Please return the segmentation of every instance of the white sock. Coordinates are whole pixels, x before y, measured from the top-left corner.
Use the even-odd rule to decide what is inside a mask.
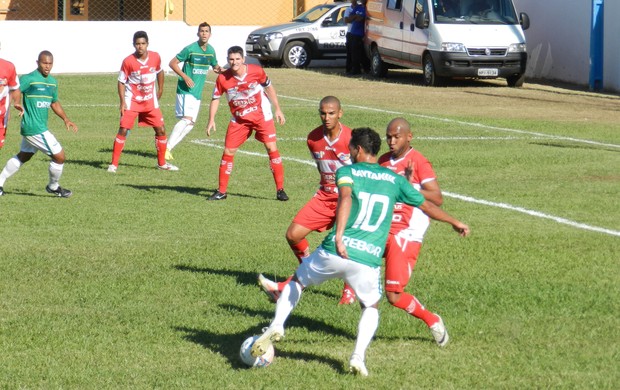
[[[58,183],[63,171],[64,164],[59,164],[52,161],[50,161],[49,168],[49,182],[48,186],[51,190],[55,190],[59,187]]]
[[[378,309],[373,307],[368,307],[363,309],[358,328],[358,333],[355,348],[353,353],[356,354],[365,359],[365,353],[378,327],[379,317]]]
[[[294,308],[300,300],[303,289],[301,285],[292,279],[284,288],[277,302],[275,316],[271,324],[277,326],[283,326],[286,320]]]
[[[20,160],[15,156],[14,156],[8,160],[4,168],[0,174],[0,187],[3,187],[6,180],[18,171],[22,164]]]
[[[193,128],[193,124],[190,120],[183,118],[177,122],[168,138],[168,150],[171,151],[185,136]],[[189,130],[186,128],[189,127]]]

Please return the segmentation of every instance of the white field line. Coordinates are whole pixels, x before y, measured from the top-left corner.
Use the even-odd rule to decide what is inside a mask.
[[[558,223],[585,230],[597,232],[620,237],[620,231],[597,227],[573,221],[563,218],[524,208],[503,203],[491,202],[449,192],[442,191],[442,194],[448,197],[468,202],[520,212],[529,215],[554,221]],[[221,145],[211,140],[205,139],[191,140],[192,143],[218,149],[224,149],[223,145]],[[298,163],[315,167],[314,161],[287,157],[282,157],[283,160],[296,162]],[[238,150],[237,153],[260,157],[266,157],[266,153],[261,153]]]

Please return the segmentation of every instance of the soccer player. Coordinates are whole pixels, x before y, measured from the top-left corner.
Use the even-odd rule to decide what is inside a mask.
[[[350,154],[354,164],[341,167],[336,173],[336,183],[339,191],[335,225],[317,249],[299,265],[293,278],[285,288],[277,302],[275,316],[270,325],[252,346],[252,356],[261,356],[273,342],[280,341],[284,336],[284,323],[301,298],[302,292],[308,286],[317,285],[334,278],[342,278],[353,288],[360,302],[362,310],[355,348],[349,362],[350,372],[364,376],[368,375],[365,363],[365,352],[378,327],[378,304],[381,297],[380,274],[383,252],[390,228],[395,201],[418,207],[432,218],[449,223],[462,236],[468,236],[470,228],[425,199],[405,178],[377,164],[377,157],[381,144],[380,136],[370,128],[358,128],[353,130],[349,146]]]
[[[176,117],[180,119],[174,127],[167,142],[167,148],[165,156],[166,160],[173,160],[172,150],[194,127],[199,112],[202,94],[209,67],[213,69],[215,73],[220,73],[221,69],[217,62],[215,50],[208,42],[211,36],[211,27],[206,21],[198,25],[198,41],[191,44],[182,49],[169,63],[170,68],[178,75],[176,105]],[[183,62],[183,69],[179,67],[179,62]]]
[[[137,31],[133,37],[133,45],[136,51],[124,59],[122,63],[118,78],[118,93],[120,101],[120,126],[113,145],[112,160],[107,172],[116,173],[118,168],[120,158],[127,137],[137,118],[139,126],[152,126],[155,132],[155,138],[158,168],[161,170],[178,171],[177,167],[165,161],[165,153],[167,149],[167,139],[164,124],[164,119],[158,102],[163,92],[164,80],[164,74],[161,67],[161,59],[158,53],[147,50],[149,43],[147,32]]]
[[[264,145],[268,153],[270,166],[276,186],[276,200],[285,201],[289,199],[283,188],[284,176],[284,168],[276,143],[276,132],[271,105],[275,107],[275,117],[279,124],[285,124],[285,118],[280,108],[275,89],[261,66],[257,65],[244,63],[244,53],[242,47],[234,46],[227,50],[227,61],[230,68],[218,75],[210,105],[209,120],[206,130],[208,136],[216,130],[215,119],[221,96],[226,92],[232,117],[230,121],[226,132],[224,149],[219,170],[219,187],[207,200],[223,200],[227,198],[227,187],[233,167],[234,156],[238,149],[251,135],[255,130],[255,138]]]
[[[53,66],[53,54],[48,51],[43,51],[39,54],[37,62],[38,66],[36,70],[22,77],[20,88],[23,99],[23,115],[21,123],[21,129],[22,141],[19,153],[8,160],[0,175],[0,195],[4,195],[3,188],[6,180],[17,172],[23,164],[29,161],[35,153],[39,150],[51,157],[49,168],[49,182],[46,188],[47,192],[59,197],[67,198],[72,195],[72,191],[59,186],[59,180],[63,172],[65,157],[64,151],[60,144],[48,128],[48,120],[49,108],[64,121],[67,130],[77,132],[79,128],[69,120],[58,98],[58,82],[50,73]]]
[[[14,64],[4,59],[0,59],[0,150],[4,146],[6,131],[8,126],[9,114],[9,109],[12,104],[19,112],[19,116],[23,115],[23,108],[20,103],[21,97],[19,79],[16,73]]]
[[[338,193],[335,178],[335,171],[342,166],[351,164],[348,147],[351,136],[351,129],[339,122],[343,114],[341,103],[337,97],[331,96],[325,96],[319,103],[319,115],[323,124],[310,132],[307,137],[307,146],[317,166],[320,176],[319,188],[313,197],[297,214],[288,228],[286,234],[287,242],[300,263],[310,254],[308,241],[305,237],[313,231],[322,232],[331,228],[334,224]],[[291,279],[278,283],[272,281],[259,274],[258,278],[259,284],[265,293],[275,302],[283,289]],[[347,304],[354,302],[355,296],[351,288],[345,285],[340,303]]]
[[[428,216],[418,208],[401,203],[396,203],[391,226],[385,250],[385,288],[387,298],[390,304],[405,311],[411,315],[424,321],[429,328],[438,345],[443,347],[448,343],[449,337],[441,317],[427,310],[416,297],[404,291],[409,281],[417,260],[424,235],[430,223]],[[383,154],[379,159],[379,164],[408,179],[412,186],[424,196],[426,200],[431,202],[440,207],[443,202],[441,191],[431,164],[420,152],[410,146],[413,136],[409,122],[403,118],[395,118],[388,125],[386,131],[386,139],[390,152]]]

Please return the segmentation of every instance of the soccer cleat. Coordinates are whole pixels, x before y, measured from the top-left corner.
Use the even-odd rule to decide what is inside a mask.
[[[279,298],[280,294],[277,283],[268,279],[264,275],[260,274],[258,276],[258,283],[263,291],[269,298],[272,302],[276,302]]]
[[[107,169],[107,172],[114,173],[116,173],[118,167],[114,165],[110,164]]]
[[[158,166],[158,169],[162,170],[171,171],[179,171],[179,168],[167,162],[164,165]]]
[[[170,150],[168,148],[165,153],[165,160],[174,160],[174,158]]]
[[[284,189],[278,189],[277,192],[276,196],[277,200],[282,201],[288,201],[289,199],[288,195],[285,193]]]
[[[3,196],[4,194],[3,187],[0,187],[0,196]]]
[[[368,376],[368,370],[367,370],[363,360],[359,355],[355,354],[353,354],[350,359],[349,364],[349,372],[355,375],[365,376],[364,377]]]
[[[441,317],[438,314],[439,321],[429,327],[434,338],[438,345],[441,347],[445,346],[449,340],[449,336],[446,328]]]
[[[264,354],[268,351],[270,346],[275,342],[279,342],[284,336],[284,330],[282,326],[274,326],[272,325],[267,328],[265,328],[263,334],[255,340],[252,346],[251,353],[252,356],[256,357],[260,356]]]
[[[46,191],[59,197],[66,198],[70,197],[72,195],[72,191],[71,191],[67,189],[63,189],[62,187],[58,186],[57,189],[53,190],[48,186],[46,186]]]
[[[354,292],[350,287],[346,286],[343,288],[341,300],[339,301],[339,305],[346,305],[353,304],[356,300],[355,292]]]
[[[227,193],[223,193],[218,190],[216,190],[212,195],[207,198],[207,200],[213,201],[214,200],[223,200],[227,198]]]

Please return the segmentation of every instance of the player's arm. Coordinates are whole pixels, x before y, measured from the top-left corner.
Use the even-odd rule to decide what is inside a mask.
[[[208,124],[206,130],[207,136],[210,136],[212,132],[216,131],[215,117],[219,107],[220,98],[213,98],[211,101],[209,108],[209,119]]]
[[[126,86],[123,82],[119,81],[118,82],[118,92],[120,103],[119,108],[121,116],[123,115],[126,109],[125,104],[125,94]]]
[[[346,259],[349,257],[345,246],[342,240],[348,219],[349,218],[352,204],[352,188],[349,186],[339,186],[338,191],[338,204],[337,206],[335,223],[336,227],[335,242],[338,255]]]
[[[21,92],[19,88],[10,91],[10,95],[11,103],[15,109],[19,112],[19,117],[23,116],[24,110],[22,105],[21,104]]]
[[[441,191],[437,180],[432,180],[422,183],[419,191],[424,197],[427,200],[433,203],[437,206],[441,207],[443,203],[443,199]]]
[[[274,106],[275,110],[275,116],[276,120],[279,124],[283,125],[286,121],[283,113],[280,108],[280,107],[275,89],[271,83],[268,86],[264,87],[264,91],[272,105]]]
[[[175,56],[171,60],[169,64],[170,68],[180,77],[181,77],[189,88],[193,88],[195,84],[193,80],[185,73],[184,73],[179,65],[181,61]]]
[[[68,131],[73,131],[74,133],[78,131],[78,127],[73,122],[69,120],[62,106],[59,101],[56,101],[51,104],[51,107],[54,113],[64,121],[66,127]]]
[[[164,80],[165,78],[163,70],[160,70],[157,74],[157,99],[160,100],[163,93],[164,84]]]
[[[417,207],[431,218],[440,221],[448,223],[452,226],[454,230],[464,237],[469,235],[470,231],[469,226],[456,219],[430,201],[425,201]]]

